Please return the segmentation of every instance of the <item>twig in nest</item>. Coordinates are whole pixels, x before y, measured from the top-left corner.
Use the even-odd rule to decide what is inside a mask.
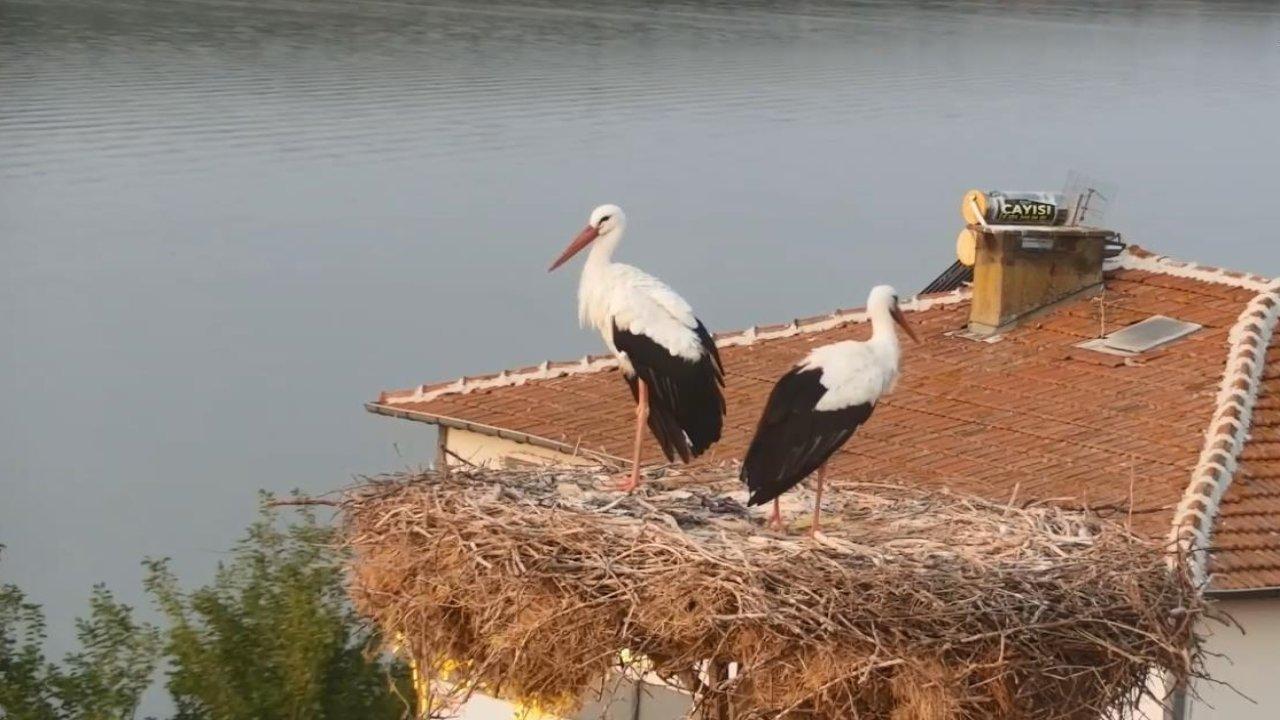
[[[335,500],[331,500],[316,498],[305,498],[300,497],[287,500],[272,500],[266,503],[266,507],[305,506],[317,506],[340,507],[342,502]]]
[[[456,460],[460,463],[468,467],[477,468],[480,466],[461,456],[446,447],[442,447],[441,449],[447,456]],[[448,468],[442,468],[442,472],[448,472]]]

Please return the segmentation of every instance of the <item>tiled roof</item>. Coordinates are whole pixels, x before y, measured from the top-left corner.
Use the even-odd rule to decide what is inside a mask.
[[[1135,529],[1151,536],[1168,535],[1175,519],[1199,533],[1197,518],[1212,517],[1233,473],[1239,483],[1226,494],[1215,541],[1214,586],[1226,589],[1280,586],[1280,350],[1270,352],[1257,403],[1221,388],[1247,382],[1250,367],[1227,364],[1228,353],[1269,344],[1272,324],[1242,317],[1265,294],[1267,279],[1168,261],[1132,247],[1108,270],[1104,295],[1065,302],[986,343],[954,334],[966,326],[970,303],[964,293],[927,297],[904,309],[923,343],[904,346],[902,375],[898,388],[881,402],[872,418],[831,461],[829,477],[837,486],[841,477],[948,488],[1013,502],[1044,501],[1090,508],[1131,520]],[[612,358],[596,357],[573,363],[549,363],[493,375],[387,393],[368,406],[371,411],[500,435],[562,449],[623,458],[629,454],[634,418],[632,400]],[[812,347],[844,339],[866,339],[870,327],[858,310],[717,337],[726,370],[728,411],[723,439],[698,462],[714,462],[741,457],[772,383]],[[1155,314],[1200,323],[1204,328],[1183,339],[1130,359],[1073,348],[1075,344]],[[1212,456],[1222,414],[1245,418],[1222,431],[1248,430],[1249,411],[1253,410],[1253,439],[1245,445],[1239,473]],[[658,447],[647,437],[643,455],[649,461],[662,461]]]
[[[1273,346],[1269,349],[1260,395],[1254,408],[1251,436],[1243,451],[1233,484],[1223,499],[1213,536],[1214,556],[1211,568],[1215,575],[1215,586],[1225,589],[1240,589],[1280,586],[1280,347]]]
[[[1280,345],[1269,344],[1280,309],[1280,285],[1273,292],[1260,294],[1240,318],[1237,347],[1233,348],[1216,415],[1197,469],[1180,509],[1193,509],[1186,514],[1183,535],[1202,546],[1212,545],[1211,570],[1214,587],[1221,590],[1241,590],[1280,587]],[[1211,529],[1212,537],[1198,536],[1205,528]],[[1249,343],[1251,336],[1264,338],[1256,343]],[[1208,509],[1202,517],[1196,510]]]

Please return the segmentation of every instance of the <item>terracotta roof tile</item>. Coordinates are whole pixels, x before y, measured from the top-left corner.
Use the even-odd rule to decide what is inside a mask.
[[[863,428],[831,462],[830,478],[885,480],[977,493],[994,499],[1047,500],[1127,515],[1132,483],[1134,529],[1157,536],[1168,533],[1202,449],[1217,404],[1231,332],[1244,308],[1258,295],[1259,278],[1235,284],[1211,281],[1220,271],[1162,266],[1138,250],[1127,267],[1109,272],[1103,297],[1065,303],[1005,334],[999,342],[980,342],[949,335],[967,324],[968,302],[962,298],[935,298],[909,318],[924,342],[905,346],[901,381]],[[629,454],[633,416],[631,395],[608,359],[580,362],[529,367],[521,378],[490,376],[385,394],[372,410],[416,414],[417,419],[451,418],[623,457]],[[1222,503],[1211,568],[1216,588],[1280,586],[1280,349],[1269,351],[1251,437],[1241,457],[1241,469]],[[773,381],[814,346],[845,339],[866,339],[870,329],[856,312],[812,318],[802,333],[789,324],[756,327],[754,336],[720,335],[727,382],[728,414],[723,438],[700,463],[741,457]],[[1139,364],[1071,348],[1078,341],[1097,336],[1104,312],[1108,330],[1158,313],[1203,324],[1203,330],[1142,357]],[[649,462],[662,460],[657,446],[646,436],[644,455]]]
[[[1214,549],[1211,567],[1217,587],[1228,590],[1280,586],[1280,408],[1280,348],[1273,346],[1268,350],[1262,384],[1253,415],[1250,441],[1240,455],[1240,467],[1229,491],[1223,500],[1213,538]]]

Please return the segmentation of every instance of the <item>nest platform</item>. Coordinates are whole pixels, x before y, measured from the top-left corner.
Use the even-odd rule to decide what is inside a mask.
[[[339,502],[352,560],[351,594],[358,608],[456,695],[479,689],[567,713],[620,671],[651,673],[693,694],[700,717],[900,720],[1079,719],[1115,716],[1136,706],[1154,676],[1184,680],[1200,672],[1193,628],[1206,611],[1200,595],[1163,547],[1129,533],[1123,523],[1047,506],[1012,506],[969,497],[829,479],[819,537],[765,530],[765,508],[748,508],[733,466],[689,474],[661,471],[631,496],[611,491],[603,471],[579,468],[480,469],[376,478],[348,491]],[[812,501],[806,490],[787,496],[793,517]]]

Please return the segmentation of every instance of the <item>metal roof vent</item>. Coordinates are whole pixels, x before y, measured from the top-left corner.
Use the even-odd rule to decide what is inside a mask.
[[[1160,315],[1156,315],[1100,338],[1080,343],[1077,347],[1108,353],[1129,356],[1144,352],[1176,340],[1200,329],[1201,325]]]

